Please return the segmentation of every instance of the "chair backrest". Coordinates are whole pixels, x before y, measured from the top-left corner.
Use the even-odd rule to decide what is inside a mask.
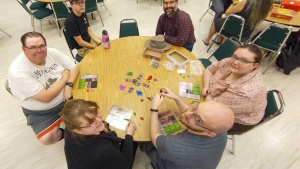
[[[276,25],[278,24],[272,23],[269,26],[258,35],[256,37],[251,43],[258,46],[263,48],[269,50],[276,52],[280,50],[283,46],[288,38],[292,30],[292,28],[290,27],[280,27]]]
[[[20,5],[31,15],[33,15],[32,12],[26,5],[28,2],[28,0],[26,4],[25,5],[24,0],[17,0]]]
[[[266,122],[279,115],[283,112],[285,107],[285,103],[282,95],[280,91],[276,90],[269,90],[267,94],[267,105],[265,110],[265,114],[263,118],[259,124],[265,123]],[[277,101],[279,103],[279,107],[277,103]],[[277,99],[274,97],[277,96]]]
[[[70,13],[69,9],[67,7],[63,1],[59,1],[57,2],[52,2],[52,5],[54,13],[57,19],[62,19],[67,17]]]
[[[233,37],[230,37],[209,57],[209,59],[213,56],[219,61],[225,58],[232,56],[232,55],[237,48],[242,45],[240,41],[239,41]]]
[[[67,34],[66,30],[67,29],[63,28],[63,34],[67,43],[68,46],[71,54],[74,59],[75,59],[74,54],[73,56],[72,50],[75,48],[71,42],[68,35]]]
[[[85,0],[85,13],[90,13],[94,11],[98,10],[97,4],[97,0]]]
[[[228,38],[230,37],[234,37],[238,39],[240,41],[242,41],[242,34],[244,27],[245,21],[243,17],[236,15],[232,14],[228,16],[227,16],[224,23],[223,24],[218,34],[220,34]]]
[[[123,19],[120,23],[120,29],[119,38],[123,37],[132,36],[139,36],[139,31],[137,21],[134,19]]]

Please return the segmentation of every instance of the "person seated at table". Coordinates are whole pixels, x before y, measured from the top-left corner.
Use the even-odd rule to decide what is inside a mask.
[[[180,46],[184,47],[185,48],[190,51],[192,51],[194,44],[196,41],[194,33],[194,29],[192,21],[190,17],[186,12],[182,11],[178,8],[178,0],[163,0],[163,9],[165,13],[160,16],[157,24],[156,31],[156,36],[158,35],[164,37],[165,41],[173,45]]]
[[[228,132],[228,134],[239,134],[247,131],[254,127],[263,118],[267,102],[266,89],[264,85],[262,73],[259,67],[262,56],[261,50],[257,47],[253,45],[246,45],[238,48],[230,58],[226,58],[218,62],[214,63],[205,70],[203,78],[204,82],[204,86],[202,90],[202,95],[206,96],[206,100],[212,100],[224,103],[230,107],[235,114],[235,122],[232,128]]]
[[[71,9],[72,9],[71,12],[66,19],[65,22],[66,33],[74,47],[76,48],[79,56],[84,57],[90,50],[95,48],[101,44],[101,39],[96,36],[93,32],[89,25],[88,18],[87,20],[87,16],[85,13],[85,1],[83,0],[69,0]]]
[[[179,96],[175,95],[170,89],[164,87],[162,93],[157,93],[153,98],[151,107],[150,122],[150,135],[152,143],[140,145],[141,150],[145,152],[150,159],[155,168],[164,169],[174,169],[178,168],[187,169],[194,169],[199,168],[212,169],[216,168],[221,158],[227,142],[227,130],[232,127],[234,119],[234,115],[231,109],[224,104],[213,101],[201,102],[203,103],[194,102],[189,106],[182,101]],[[182,113],[179,116],[180,120],[188,129],[179,134],[175,135],[162,135],[160,128],[158,117],[158,110],[160,105],[163,101],[165,97],[170,99],[174,99],[178,107]]]
[[[133,141],[133,136],[136,130],[136,126],[134,122],[130,122],[125,131],[126,135],[124,140],[118,137],[114,131],[110,131],[108,125],[103,122],[99,107],[96,102],[79,99],[74,99],[67,102],[62,111],[62,117],[66,126],[65,131],[65,154],[68,168],[85,169],[87,168],[92,169],[98,169],[102,168],[109,169],[127,169],[132,168],[133,163],[137,146]]]
[[[240,16],[244,18],[245,22],[244,28],[242,33],[242,37],[249,37],[257,24],[263,20],[268,14],[271,9],[273,4],[273,0],[243,0],[235,4],[231,4],[224,14],[227,16],[233,14]],[[209,44],[210,40],[215,33],[220,31],[221,28],[226,19],[227,18],[221,18],[214,20],[213,24],[210,28],[209,32],[206,38],[204,40],[203,38],[203,42],[207,47]],[[221,44],[224,37],[220,36],[216,39],[216,44]]]
[[[46,40],[43,35],[37,32],[28,32],[21,37],[22,49],[23,51],[11,64],[8,71],[8,78],[9,86],[14,97],[17,98],[22,108],[27,120],[27,125],[31,126],[37,137],[40,142],[45,145],[56,143],[63,138],[63,129],[58,128],[63,121],[59,115],[66,101],[72,98],[72,89],[73,83],[76,79],[79,72],[79,69],[74,62],[69,57],[57,50],[52,48],[47,48]]]

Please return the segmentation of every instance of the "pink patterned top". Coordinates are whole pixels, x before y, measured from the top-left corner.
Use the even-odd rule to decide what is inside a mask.
[[[267,102],[266,90],[264,84],[262,74],[259,68],[257,68],[250,73],[236,80],[228,81],[222,80],[230,74],[230,70],[227,68],[227,64],[231,58],[226,58],[209,66],[207,69],[213,74],[210,80],[209,88],[211,93],[206,97],[206,100],[214,100],[225,104],[229,106],[233,111],[235,115],[235,123],[246,125],[253,125],[258,123],[263,118]]]

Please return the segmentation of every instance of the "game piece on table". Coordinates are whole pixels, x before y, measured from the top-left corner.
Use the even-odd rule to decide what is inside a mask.
[[[144,118],[142,117],[139,118],[142,120],[144,120]]]
[[[133,76],[133,72],[128,72],[127,75],[129,76]]]
[[[152,79],[152,75],[148,76],[148,77],[146,81],[148,84]]]
[[[88,92],[89,92],[88,88],[87,91]]]
[[[142,86],[148,88],[150,88],[150,85],[146,83],[143,83]]]
[[[142,73],[138,75],[136,79],[140,80],[144,75],[143,73]]]
[[[150,64],[152,67],[157,68],[159,67],[159,63],[155,60],[153,59]]]
[[[173,115],[178,116],[178,113],[176,112],[173,113],[175,114]]]
[[[133,115],[136,116],[136,112],[134,112]]]
[[[124,81],[127,82],[131,82],[133,80],[131,79],[125,78]]]
[[[134,84],[137,86],[141,85],[140,84],[140,80],[138,79],[133,79],[132,82]]]
[[[154,82],[158,82],[160,80],[158,78],[154,78],[153,80]]]
[[[142,96],[143,95],[142,91],[138,90],[136,90],[136,94],[139,96]]]
[[[135,89],[132,87],[130,87],[127,92],[126,94],[129,93],[133,93],[131,92]]]
[[[126,86],[121,84],[119,86],[120,91],[121,90],[125,90]]]
[[[145,99],[141,99],[141,102],[145,101],[143,100]]]
[[[151,102],[153,99],[153,97],[147,97],[147,100],[148,98]]]

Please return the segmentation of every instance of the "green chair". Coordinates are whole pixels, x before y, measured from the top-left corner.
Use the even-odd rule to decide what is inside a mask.
[[[42,20],[46,19],[47,20],[48,20],[51,25],[50,20],[51,16],[53,19],[53,11],[47,8],[41,8],[36,10],[32,12],[26,5],[26,4],[23,3],[22,0],[17,0],[22,7],[26,10],[27,13],[31,15],[31,24],[33,28],[33,31],[35,31],[34,19],[36,19],[40,21],[41,29],[41,34],[42,32]]]
[[[97,0],[86,0],[85,3],[85,13],[91,13],[93,19],[93,16],[94,18],[93,12],[96,12],[94,11],[98,12],[99,15],[102,23],[104,27],[104,24],[100,13],[98,9],[97,2]]]
[[[287,27],[279,26],[278,27],[276,23],[271,23],[268,27],[257,35],[250,43],[259,47],[270,52],[273,52],[275,55],[272,60],[263,72],[264,74],[270,66],[276,59],[280,53],[282,48],[292,31],[292,27],[291,26]]]
[[[210,0],[208,7],[209,6],[208,8],[202,16],[199,21],[201,21],[206,14],[208,13],[212,15],[214,15],[214,12],[215,10],[212,4],[212,0]]]
[[[225,58],[232,56],[232,55],[237,48],[241,45],[243,44],[235,38],[234,37],[230,37],[211,55],[206,59],[207,58],[201,58],[199,59],[205,68],[206,68],[213,63],[209,60],[213,55],[218,61],[219,61]]]
[[[62,28],[64,36],[70,51],[72,57],[78,62],[80,62],[83,58],[77,54],[76,54],[75,58],[73,53],[72,51],[74,48],[75,50],[75,48],[71,42],[68,35],[67,34],[66,29],[64,28]]]
[[[104,6],[107,11],[109,12],[109,13],[111,17],[111,14],[109,10],[104,1],[106,0],[97,0],[98,6],[101,6],[99,7]]]
[[[214,43],[215,43],[218,36],[222,36],[226,38],[233,37],[234,37],[240,41],[240,42],[244,42],[249,38],[247,37],[242,37],[242,33],[244,28],[245,21],[243,17],[236,15],[232,14],[228,16],[227,16],[224,23],[223,24],[220,30],[212,41],[212,42],[207,51],[208,52]]]
[[[250,131],[259,126],[271,120],[279,115],[283,112],[285,107],[285,103],[282,95],[280,91],[276,90],[271,90],[267,92],[267,105],[265,111],[264,117],[262,119],[253,129],[249,130]],[[232,152],[231,152],[234,156],[235,152],[235,135],[231,135],[231,138],[228,138],[232,140]]]
[[[42,2],[37,2],[39,1],[35,2],[31,2],[31,0],[22,0],[22,2],[26,5],[28,5],[29,1],[31,4],[29,5],[29,9],[32,10],[37,10],[41,8],[46,8],[46,7],[48,3]]]
[[[60,36],[61,36],[60,29],[64,26],[60,26],[64,23],[61,23],[63,19],[64,21],[70,13],[69,9],[67,7],[63,1],[59,1],[57,2],[51,2],[51,4],[55,17],[55,22]]]
[[[120,23],[120,27],[119,38],[130,36],[139,36],[139,31],[137,21],[134,19],[123,19]]]

